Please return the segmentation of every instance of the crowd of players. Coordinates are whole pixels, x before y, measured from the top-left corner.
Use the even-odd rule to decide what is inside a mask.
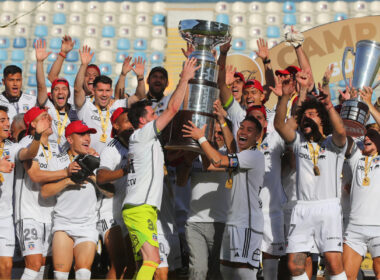
[[[369,108],[374,124],[368,125],[366,135],[360,138],[348,137],[338,112],[341,105],[333,107],[329,91],[329,81],[334,68],[328,67],[321,83],[316,87],[308,59],[302,48],[302,36],[292,29],[286,38],[294,47],[300,67],[290,66],[283,70],[272,71],[267,43],[260,38],[257,53],[264,63],[266,82],[264,86],[257,80],[245,77],[232,66],[225,65],[230,43],[221,46],[218,59],[220,99],[214,103],[215,125],[213,142],[205,138],[205,127],[198,127],[192,122],[183,125],[182,134],[198,142],[204,154],[185,151],[164,151],[162,135],[170,122],[181,108],[190,81],[199,67],[195,58],[186,60],[174,93],[164,95],[168,83],[168,72],[162,67],[153,67],[145,81],[145,62],[140,58],[126,58],[114,91],[111,78],[101,75],[98,67],[90,63],[94,54],[87,45],[79,50],[81,63],[73,89],[59,74],[67,53],[71,51],[74,43],[68,35],[63,38],[61,50],[47,77],[51,82],[51,90],[45,85],[44,62],[50,53],[46,51],[46,42],[40,39],[35,43],[37,88],[37,96],[22,90],[22,71],[12,64],[4,69],[3,80],[5,89],[0,96],[0,145],[0,278],[11,278],[15,248],[19,247],[24,260],[21,279],[47,279],[49,270],[53,271],[55,279],[68,279],[70,271],[75,271],[75,279],[90,279],[99,237],[107,254],[106,278],[166,279],[183,264],[183,250],[189,253],[189,279],[255,279],[261,262],[264,279],[311,279],[313,272],[311,253],[323,254],[330,279],[356,279],[362,259],[368,249],[373,258],[376,277],[380,280],[380,222],[377,218],[380,170],[379,102],[371,104],[372,88],[358,89],[348,88],[340,94],[340,102],[360,95]],[[100,156],[100,165],[96,172],[80,183],[75,183],[72,176],[81,169],[75,158],[85,154]],[[135,73],[138,83],[135,94],[129,96],[124,89],[126,74]],[[175,201],[191,205],[185,217],[175,217]],[[278,96],[278,103],[272,111],[264,105],[271,94]],[[191,191],[181,196],[181,186],[187,185]],[[192,48],[182,51],[188,57]]]

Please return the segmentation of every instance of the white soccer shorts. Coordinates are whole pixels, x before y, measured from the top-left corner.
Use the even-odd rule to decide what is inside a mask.
[[[380,256],[380,226],[369,226],[348,224],[346,231],[344,235],[344,243],[347,245],[359,254],[364,257],[368,250],[373,258]]]
[[[92,242],[96,244],[97,244],[98,240],[98,232],[95,224],[91,225],[87,225],[83,226],[79,225],[69,225],[71,226],[65,225],[66,226],[60,225],[54,225],[52,230],[53,234],[58,231],[62,231],[64,232],[73,239],[74,243],[74,247],[81,243],[86,242]]]
[[[0,257],[13,257],[15,249],[15,235],[14,224],[12,216],[9,217],[1,218],[0,219]]]
[[[221,250],[220,259],[232,262],[246,263],[251,265],[256,268],[259,268],[260,263],[261,251],[261,246],[263,234],[262,233],[249,228],[238,227],[230,225],[226,225],[223,235]]]
[[[276,215],[264,214],[264,221],[263,238],[261,247],[261,251],[276,256],[281,256],[285,255],[285,246],[284,223],[284,219],[282,211],[281,213],[276,213]]]
[[[44,256],[51,256],[51,246],[52,242],[51,225],[50,223],[42,223],[37,221],[33,219],[23,219],[16,223],[16,229],[17,237],[19,241],[22,254],[24,257],[29,255],[40,254]]]
[[[327,199],[329,200],[311,201],[298,201],[292,211],[287,238],[288,244],[286,253],[311,252],[314,240],[320,253],[332,251],[342,252],[343,245],[342,232],[342,219],[340,203],[338,199]]]
[[[105,236],[106,234],[112,227],[119,226],[115,219],[111,216],[108,216],[110,217],[100,219],[97,221],[96,228],[99,234],[101,235],[103,242],[105,242]]]
[[[161,262],[158,268],[167,267],[168,267],[170,271],[174,271],[176,269],[181,267],[182,265],[181,256],[180,241],[177,233],[173,233],[175,234],[158,234],[159,250],[160,260]]]

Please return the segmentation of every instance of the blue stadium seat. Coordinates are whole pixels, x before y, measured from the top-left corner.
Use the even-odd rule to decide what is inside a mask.
[[[297,20],[295,14],[285,14],[283,18],[283,23],[286,25],[295,25],[297,24]]]
[[[122,38],[117,41],[117,49],[120,50],[129,50],[130,48],[130,43],[129,39],[125,38]]]
[[[123,63],[126,57],[128,57],[129,53],[128,55],[128,52],[117,52],[116,57],[116,62],[121,63]]]
[[[4,69],[7,65],[3,63],[0,63],[0,73],[2,76],[3,72]],[[0,86],[1,84],[2,77],[0,79]]]
[[[80,40],[77,38],[73,38],[71,39],[75,42],[74,45],[73,49],[76,50],[80,48]]]
[[[37,85],[36,76],[34,75],[30,76],[29,76],[27,81],[27,85],[32,87],[36,87]]]
[[[278,26],[268,26],[267,29],[267,37],[270,38],[278,38],[282,35],[281,34],[280,30]]]
[[[112,26],[104,26],[102,30],[102,37],[111,38],[115,37],[115,28]]]
[[[243,38],[237,38],[232,41],[232,49],[238,51],[244,51],[246,48],[246,40]]]
[[[338,83],[338,86],[341,87],[345,88],[346,86],[346,84],[344,80],[340,80]]]
[[[61,47],[62,42],[60,38],[54,37],[56,38],[51,38],[49,41],[49,47],[52,49],[60,49]]]
[[[28,87],[25,91],[28,95],[36,96],[37,94],[37,88]]]
[[[48,27],[44,25],[37,25],[35,28],[34,35],[38,37],[46,37],[48,34]]]
[[[161,14],[154,14],[152,18],[152,24],[155,26],[163,26],[165,23],[165,15]]]
[[[137,50],[146,50],[147,48],[147,41],[145,39],[139,38],[134,41],[134,49]]]
[[[68,53],[65,60],[68,62],[75,62],[79,61],[79,53],[76,51],[72,51]]]
[[[143,60],[147,61],[147,56],[145,52],[144,52],[138,51],[140,52],[135,52],[133,55],[133,60],[138,58],[139,56],[142,57]]]
[[[74,75],[77,74],[77,65],[73,63],[67,63],[64,67],[64,74]]]
[[[52,53],[49,55],[47,60],[51,62],[54,62],[57,58],[57,53],[53,53],[55,52]]]
[[[347,19],[348,17],[346,13],[336,13],[334,16],[334,21],[338,21]]]
[[[229,18],[228,14],[218,14],[216,17],[216,21],[219,22],[226,24],[229,24]]]
[[[74,82],[75,82],[76,75],[66,75],[65,77],[67,81],[68,81],[70,86],[74,86]],[[73,94],[72,92],[71,94]]]
[[[46,73],[49,73],[51,69],[52,65],[50,62],[47,66],[46,71]]]
[[[283,12],[286,13],[295,13],[296,11],[296,4],[294,2],[290,1],[286,1],[285,3],[284,1],[283,8]]]
[[[150,59],[151,64],[162,64],[164,60],[164,54],[161,52],[155,52],[151,54]]]
[[[4,61],[8,60],[8,52],[6,50],[0,49],[0,61]]]
[[[54,13],[53,20],[53,24],[62,25],[66,24],[66,18],[65,14],[61,13],[56,13],[55,15]]]
[[[0,47],[1,49],[5,48],[9,48],[10,44],[9,39],[5,37],[1,37],[0,40]]]
[[[90,64],[95,64],[96,62],[96,52],[93,56],[92,60],[91,60]]]
[[[29,73],[32,74],[36,74],[36,63],[31,63],[29,66]]]
[[[51,88],[52,83],[47,79],[49,78],[45,78],[45,83],[49,90],[49,88]],[[52,65],[51,63],[50,67],[50,69]]]
[[[37,39],[41,39],[46,42],[47,41],[43,38],[35,38],[33,41],[33,46],[32,44],[33,48],[35,48],[35,44],[37,40]]]
[[[11,61],[12,65],[14,65],[22,69],[22,72],[24,70],[24,66],[23,63],[12,61],[12,63]]]
[[[103,75],[107,75],[107,76],[112,74],[112,68],[111,64],[107,63],[103,63],[105,64],[100,64],[99,67],[102,74]]]
[[[18,37],[14,39],[13,43],[13,47],[16,48],[25,48],[27,46],[27,42],[26,38],[22,37]]]
[[[11,56],[11,60],[14,61],[24,61],[25,59],[25,54],[23,50],[13,50]]]
[[[336,94],[336,90],[334,89],[330,89],[331,99],[332,100],[336,100],[337,98]]]

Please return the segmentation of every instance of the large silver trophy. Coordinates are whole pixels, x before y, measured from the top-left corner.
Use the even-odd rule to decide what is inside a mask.
[[[231,38],[230,31],[230,26],[222,23],[202,20],[183,20],[179,22],[179,31],[182,38],[188,42],[194,47],[194,51],[188,58],[197,57],[197,64],[201,66],[199,70],[195,73],[195,78],[189,81],[188,91],[185,97],[183,108],[175,117],[171,123],[169,139],[165,147],[168,149],[177,149],[201,152],[201,150],[198,143],[192,139],[183,137],[182,128],[183,124],[187,124],[189,120],[196,124],[199,128],[206,124],[206,129],[205,136],[210,142],[213,138],[214,125],[213,102],[219,98],[219,89],[217,88],[218,68],[216,61],[211,51],[218,45],[226,43]]]
[[[346,47],[344,53],[342,63],[342,69],[343,77],[347,87],[347,82],[345,70],[345,64],[347,53],[351,52],[355,57],[354,71],[352,83],[352,87],[357,90],[361,89],[365,86],[376,88],[379,84],[379,81],[374,86],[373,84],[380,66],[380,43],[373,41],[363,40],[356,43],[356,53],[352,47]],[[343,106],[340,114],[342,118],[348,135],[356,137],[365,135],[366,131],[365,126],[369,116],[369,108],[366,103],[361,100],[360,95],[357,98],[348,100],[343,103]]]

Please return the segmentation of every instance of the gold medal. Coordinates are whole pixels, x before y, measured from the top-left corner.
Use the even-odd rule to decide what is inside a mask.
[[[0,183],[3,183],[4,182],[4,178],[2,174],[0,172]]]
[[[314,174],[316,176],[320,176],[320,170],[318,166],[316,164],[313,168]]]
[[[225,188],[230,189],[232,188],[233,182],[232,178],[231,178],[227,179],[227,180],[225,184]]]
[[[107,139],[107,134],[103,133],[100,138],[100,142],[101,142],[105,143]]]
[[[370,181],[369,177],[364,177],[363,180],[362,185],[365,186],[369,186],[370,182]]]

